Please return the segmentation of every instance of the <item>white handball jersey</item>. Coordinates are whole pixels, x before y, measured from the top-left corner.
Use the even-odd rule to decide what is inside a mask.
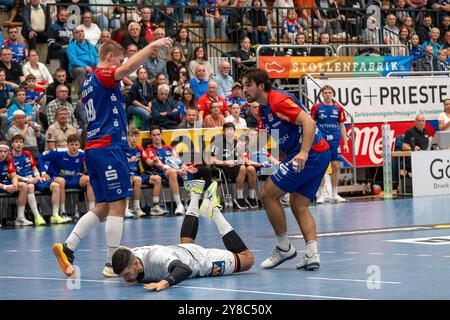
[[[232,274],[235,270],[236,263],[234,255],[231,251],[216,249],[207,249],[195,244],[181,244],[174,246],[165,246],[157,245],[138,247],[132,249],[134,255],[140,259],[144,268],[144,276],[140,282],[158,282],[169,275],[169,266],[174,260],[179,260],[190,267],[193,271],[189,278],[209,276],[219,276]]]

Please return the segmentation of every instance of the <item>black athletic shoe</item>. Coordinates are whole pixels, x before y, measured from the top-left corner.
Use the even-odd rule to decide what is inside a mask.
[[[257,200],[255,199],[248,198],[246,201],[249,206],[251,209],[255,209],[258,208],[259,205]]]
[[[238,209],[248,209],[249,207],[247,203],[244,199],[235,199],[233,200],[235,205],[236,205]]]

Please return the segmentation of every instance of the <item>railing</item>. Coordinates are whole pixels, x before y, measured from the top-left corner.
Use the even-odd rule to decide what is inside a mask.
[[[449,75],[450,77],[450,71],[391,71],[385,76],[387,77],[398,76],[396,77],[411,76],[416,76],[435,75]]]

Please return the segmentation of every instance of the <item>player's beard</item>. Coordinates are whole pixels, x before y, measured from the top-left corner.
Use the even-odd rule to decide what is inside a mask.
[[[250,94],[246,93],[245,94],[245,98],[249,104],[250,103],[257,101],[258,97],[254,96],[256,97],[252,97]]]

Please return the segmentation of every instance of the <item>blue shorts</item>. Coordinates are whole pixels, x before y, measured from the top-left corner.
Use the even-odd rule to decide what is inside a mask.
[[[93,189],[96,201],[97,202],[111,202],[123,199],[132,195],[132,188],[130,179],[128,162],[125,151],[121,149],[103,148],[85,150],[85,160],[91,185]]]
[[[50,186],[53,181],[54,183],[55,177],[51,177],[50,179],[45,181],[39,182],[35,185],[36,189],[42,193],[46,192],[50,192]]]
[[[340,144],[331,144],[329,143],[331,154],[331,161],[341,161],[342,159]]]
[[[80,188],[80,186],[79,184],[81,176],[80,175],[77,175],[73,176],[65,176],[63,177],[65,181],[65,188],[68,189],[76,189]]]
[[[295,172],[292,166],[292,164],[287,161],[283,161],[271,177],[272,180],[275,185],[282,190],[288,193],[298,193],[307,198],[313,200],[319,187],[330,162],[330,151],[329,150],[319,153],[310,153],[304,169],[300,172]]]

